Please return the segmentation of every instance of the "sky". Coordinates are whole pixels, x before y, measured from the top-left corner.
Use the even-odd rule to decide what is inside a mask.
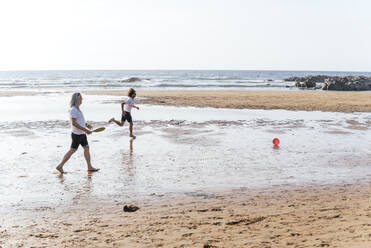
[[[346,71],[371,71],[371,1],[367,0],[62,0],[0,0],[0,70],[26,70],[113,69],[117,70],[134,69],[172,69],[283,70],[323,70]]]

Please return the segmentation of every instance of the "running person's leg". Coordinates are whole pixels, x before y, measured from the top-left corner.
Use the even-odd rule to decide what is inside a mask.
[[[123,115],[121,119],[121,122],[118,121],[113,118],[110,119],[108,123],[114,122],[115,123],[119,126],[123,126],[125,122],[126,119],[124,115]]]
[[[132,117],[130,112],[126,112],[125,116],[127,121],[129,122],[129,125],[130,137],[135,138],[137,137],[133,135],[133,124]]]
[[[125,123],[121,121],[121,122],[118,121],[113,118],[112,117],[109,121],[109,123],[113,122],[117,124],[119,126],[123,126],[124,124]]]
[[[133,122],[131,122],[133,121],[129,122],[129,125],[130,137],[135,138],[137,137],[134,135],[133,134]]]

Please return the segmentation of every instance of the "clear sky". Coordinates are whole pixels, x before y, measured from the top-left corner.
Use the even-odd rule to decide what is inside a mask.
[[[327,70],[371,71],[371,0],[365,0],[57,0],[0,0],[0,70],[69,69],[230,69],[253,70]]]

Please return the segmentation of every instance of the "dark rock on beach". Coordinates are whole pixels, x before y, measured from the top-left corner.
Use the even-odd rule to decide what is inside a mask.
[[[314,82],[310,80],[306,80],[303,82],[296,82],[295,85],[296,87],[303,88],[315,88],[316,86],[316,82]]]
[[[140,208],[134,205],[126,205],[123,207],[123,211],[126,212],[134,212],[140,209]]]
[[[315,76],[297,77],[292,77],[284,79],[284,81],[296,81],[295,86],[301,88],[316,88],[317,83],[322,83],[326,80],[325,79],[329,77],[330,76],[322,75],[315,75]]]
[[[342,76],[344,77],[337,76],[315,75],[314,76],[296,77],[292,77],[284,79],[284,81],[296,81],[295,86],[301,88],[316,88],[318,82],[323,84],[322,89],[325,90],[348,91],[362,91],[371,90],[371,77],[359,76]]]
[[[119,82],[138,82],[142,81],[142,79],[138,77],[130,77],[130,78],[123,80],[119,80]]]
[[[330,78],[330,76],[324,75],[310,75],[312,76],[298,77],[290,77],[283,80],[286,81],[291,81],[300,82],[309,81],[313,82],[322,83],[326,80],[324,79]]]
[[[215,246],[207,244],[204,244],[203,248],[215,248]]]
[[[371,90],[371,77],[357,76],[352,77],[348,76],[349,77],[334,77],[326,79],[322,88],[324,90],[328,90],[347,91],[364,91]]]

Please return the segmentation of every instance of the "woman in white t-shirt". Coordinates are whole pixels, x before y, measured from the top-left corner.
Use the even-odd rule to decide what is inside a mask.
[[[133,135],[133,123],[131,114],[131,110],[133,107],[139,110],[139,107],[135,106],[134,104],[134,100],[136,96],[136,91],[132,88],[130,88],[128,92],[128,95],[129,97],[125,102],[121,103],[122,114],[121,121],[118,121],[113,118],[112,117],[109,121],[109,123],[113,122],[120,126],[123,126],[126,120],[127,122],[128,120],[129,124],[130,138],[131,136],[134,140],[136,136]]]
[[[70,103],[70,111],[71,127],[72,131],[71,135],[72,139],[72,143],[69,151],[66,153],[61,162],[56,168],[61,174],[65,173],[63,169],[64,164],[69,160],[73,153],[75,153],[80,144],[84,150],[84,156],[88,167],[88,171],[93,172],[100,170],[91,166],[90,155],[89,147],[86,134],[90,134],[93,133],[89,130],[93,127],[86,123],[84,116],[79,107],[82,103],[83,98],[80,93],[73,93]]]

